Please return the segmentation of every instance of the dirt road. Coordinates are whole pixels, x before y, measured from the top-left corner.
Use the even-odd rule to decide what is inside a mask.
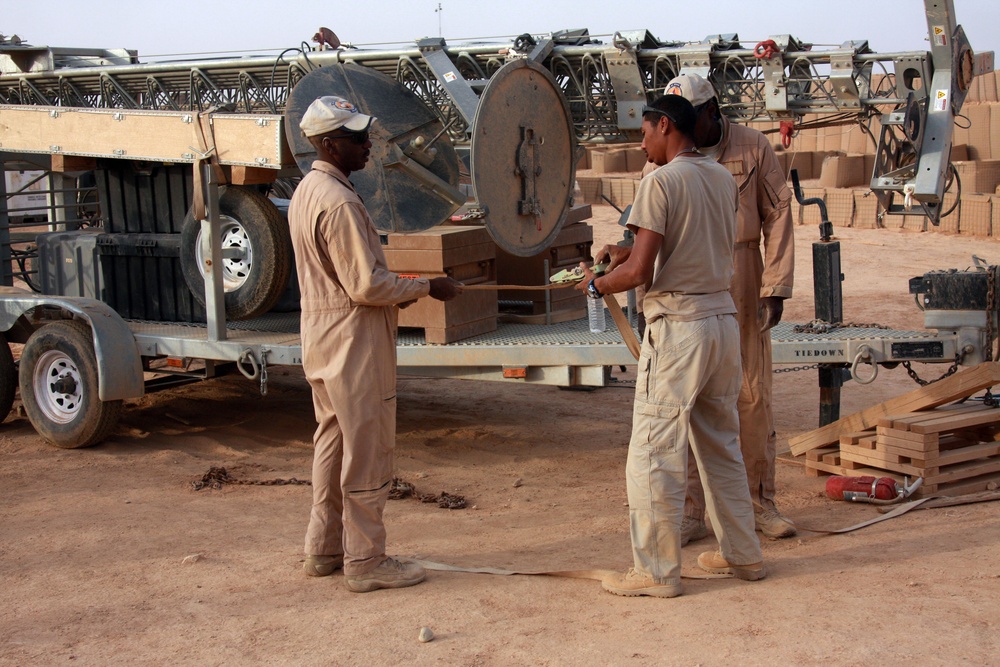
[[[0,428],[0,665],[223,664],[338,665],[717,665],[1000,664],[1000,520],[1000,504],[985,504],[918,512],[837,538],[810,535],[762,544],[771,576],[760,582],[689,580],[679,599],[618,598],[603,592],[596,581],[434,572],[417,588],[360,595],[347,592],[340,576],[312,580],[301,574],[301,549],[310,500],[309,486],[231,486],[194,492],[191,484],[215,465],[242,479],[309,478],[313,421],[308,387],[297,368],[273,369],[267,398],[239,375],[150,395],[130,406],[117,434],[96,448],[64,452],[44,444],[24,418],[13,415]],[[632,393],[627,386],[584,392],[506,384],[400,378],[397,473],[421,492],[464,494],[472,507],[449,511],[413,499],[390,501],[386,514],[391,552],[459,565],[526,569],[625,568],[631,563],[623,473]],[[907,292],[907,279],[933,269],[968,268],[973,253],[1000,263],[1000,242],[897,231],[837,230],[843,243],[845,319],[920,329],[923,319]],[[838,528],[875,516],[874,508],[826,501],[821,479],[807,477],[797,464],[779,463],[779,505],[798,522]],[[815,370],[775,376],[779,443],[816,425],[819,404]],[[810,248],[817,230],[799,227],[796,296],[786,305],[786,321],[812,319]],[[867,387],[845,386],[843,412],[849,413],[916,387],[899,367]],[[619,238],[614,210],[595,207],[598,243]],[[685,568],[715,544],[711,536],[685,548]],[[416,641],[422,625],[437,634],[430,644]],[[918,368],[935,377],[943,368]]]

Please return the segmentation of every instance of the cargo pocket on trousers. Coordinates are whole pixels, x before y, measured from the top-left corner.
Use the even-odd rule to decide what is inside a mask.
[[[656,468],[672,472],[681,472],[686,468],[682,457],[677,455],[683,453],[682,448],[687,448],[687,437],[681,421],[681,408],[676,405],[664,405],[649,403],[640,404],[637,413],[636,433],[638,437],[633,439],[633,445],[641,447],[654,461]]]

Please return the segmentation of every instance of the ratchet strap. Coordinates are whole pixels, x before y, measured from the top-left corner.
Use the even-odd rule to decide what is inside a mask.
[[[213,107],[205,111],[199,112],[194,120],[195,138],[197,148],[189,147],[192,151],[196,152],[198,156],[193,165],[193,193],[192,214],[195,221],[202,220],[207,218],[206,211],[202,164],[208,160],[215,172],[219,184],[226,183],[225,175],[219,162],[211,119],[211,114],[217,109]]]

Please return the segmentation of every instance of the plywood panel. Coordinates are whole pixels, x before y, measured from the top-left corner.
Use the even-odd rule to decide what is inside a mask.
[[[194,162],[201,144],[196,131],[197,113],[91,109],[70,109],[55,107],[0,106],[0,149],[13,152],[45,153],[186,163]],[[220,159],[223,164],[276,168],[295,165],[290,160],[284,138],[283,116],[274,115],[212,114],[211,122]]]

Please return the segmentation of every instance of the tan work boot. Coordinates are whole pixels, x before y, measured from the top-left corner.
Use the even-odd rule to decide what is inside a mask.
[[[755,510],[755,529],[759,531],[766,537],[773,539],[785,538],[796,535],[796,528],[775,509],[768,509],[764,510]]]
[[[744,565],[731,565],[718,550],[714,552],[703,552],[697,559],[698,566],[705,571],[716,574],[731,574],[737,578],[748,581],[756,581],[766,577],[766,569],[762,562]]]
[[[671,584],[657,584],[653,579],[630,568],[629,570],[623,573],[615,573],[602,580],[602,588],[611,593],[622,596],[649,596],[667,598],[677,597],[683,592],[681,583]]]
[[[336,570],[342,568],[344,559],[343,555],[325,556],[327,555],[307,555],[303,565],[303,569],[307,575],[316,577],[329,576]]]
[[[373,570],[363,574],[355,575],[345,575],[345,584],[350,591],[363,593],[385,588],[401,588],[415,585],[425,580],[426,572],[421,565],[407,561],[402,561],[389,557]]]
[[[684,516],[681,525],[681,546],[683,547],[690,542],[699,540],[705,538],[708,534],[706,522],[692,517]]]

